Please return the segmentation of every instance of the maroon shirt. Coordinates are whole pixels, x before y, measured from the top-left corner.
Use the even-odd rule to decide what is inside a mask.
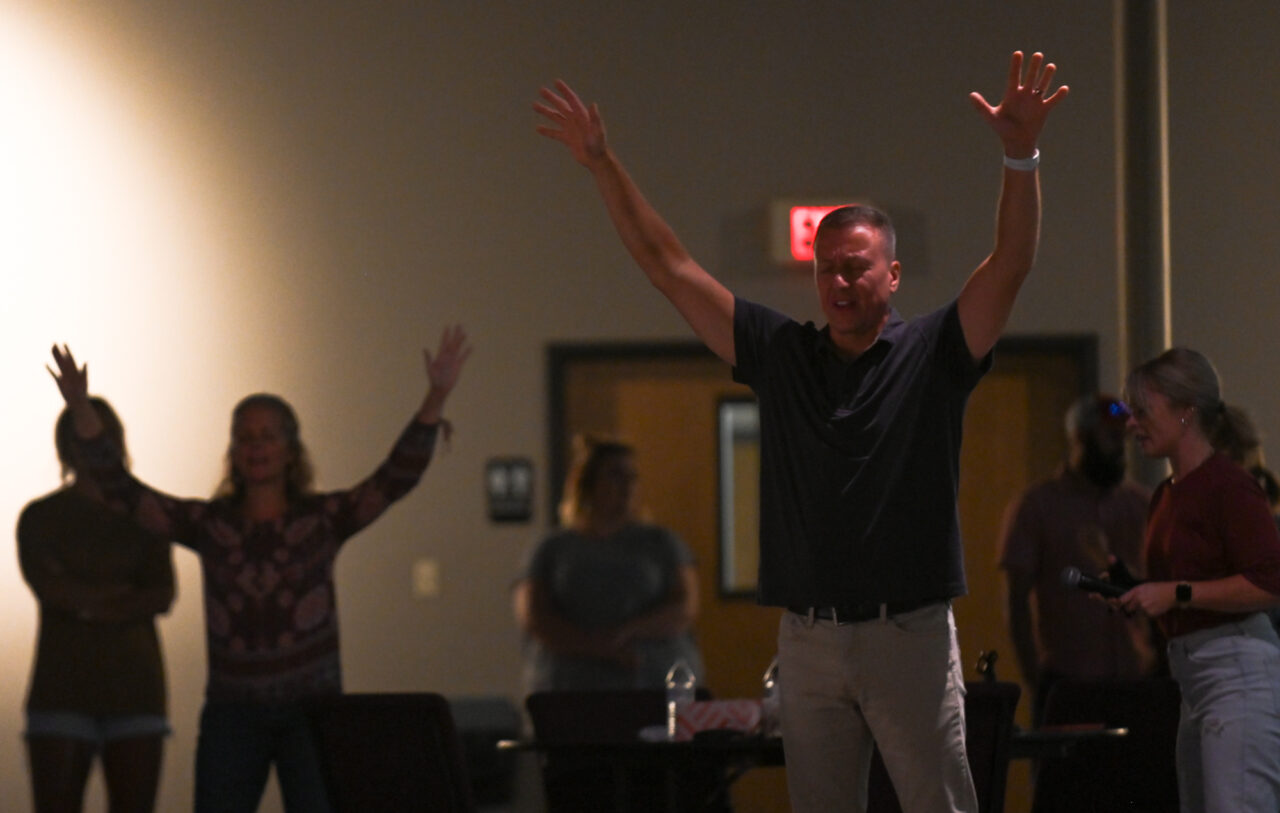
[[[1142,567],[1143,534],[1150,497],[1145,489],[1127,480],[1108,490],[1101,489],[1065,466],[1054,477],[1030,488],[1009,508],[1000,547],[1000,566],[1033,582],[1035,631],[1040,667],[1071,678],[1139,678],[1154,664],[1154,650],[1147,622],[1113,612],[1107,604],[1061,582],[1064,568],[1074,567],[1091,577],[1107,569],[1109,554],[1117,557],[1139,577],[1145,576]]]
[[[1242,468],[1223,455],[1217,453],[1175,483],[1171,478],[1159,484],[1152,498],[1145,540],[1145,554],[1149,579],[1156,581],[1206,581],[1242,574],[1253,585],[1280,596],[1280,535],[1264,494],[1257,482]],[[1170,638],[1243,618],[1250,613],[1229,613],[1176,608],[1158,619],[1166,635]]]

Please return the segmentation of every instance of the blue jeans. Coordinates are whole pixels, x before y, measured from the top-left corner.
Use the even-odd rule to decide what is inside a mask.
[[[330,808],[305,706],[300,703],[241,703],[207,702],[201,714],[196,758],[195,813],[254,813],[258,808],[271,765],[275,765],[285,809],[289,813],[329,813]]]
[[[1266,615],[1259,613],[1242,620],[1172,638],[1168,646],[1170,667],[1183,696],[1177,746],[1177,767],[1181,810],[1185,812],[1234,813],[1280,810],[1280,643]]]

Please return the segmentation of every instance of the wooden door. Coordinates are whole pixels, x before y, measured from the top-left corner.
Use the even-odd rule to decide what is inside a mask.
[[[779,609],[758,607],[751,599],[721,600],[718,594],[717,435],[717,402],[726,397],[751,395],[748,389],[733,382],[725,364],[697,345],[653,348],[645,352],[602,352],[597,356],[583,355],[569,362],[563,369],[562,430],[553,442],[559,446],[561,473],[575,432],[596,431],[617,435],[636,445],[640,495],[650,519],[674,530],[692,549],[699,563],[701,611],[696,630],[707,667],[699,681],[720,697],[754,697],[760,693],[760,677],[773,657]],[[557,483],[564,477],[553,473]]]

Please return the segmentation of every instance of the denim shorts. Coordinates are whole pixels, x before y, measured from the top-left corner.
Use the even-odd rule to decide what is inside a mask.
[[[61,711],[27,710],[27,723],[24,736],[29,739],[35,737],[57,737],[90,742],[99,745],[109,741],[141,737],[170,735],[171,731],[165,715],[109,715],[97,716],[74,712]]]

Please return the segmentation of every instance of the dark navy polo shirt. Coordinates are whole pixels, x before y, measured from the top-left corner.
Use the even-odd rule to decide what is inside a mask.
[[[800,323],[766,307],[739,298],[735,300],[735,380],[752,387],[760,403],[761,449],[759,602],[770,606],[818,606],[944,599],[964,594],[965,583],[957,504],[962,423],[968,395],[991,365],[991,355],[975,363],[965,344],[955,301],[928,315],[905,321],[894,310],[876,342],[851,363],[839,358],[825,328]]]

